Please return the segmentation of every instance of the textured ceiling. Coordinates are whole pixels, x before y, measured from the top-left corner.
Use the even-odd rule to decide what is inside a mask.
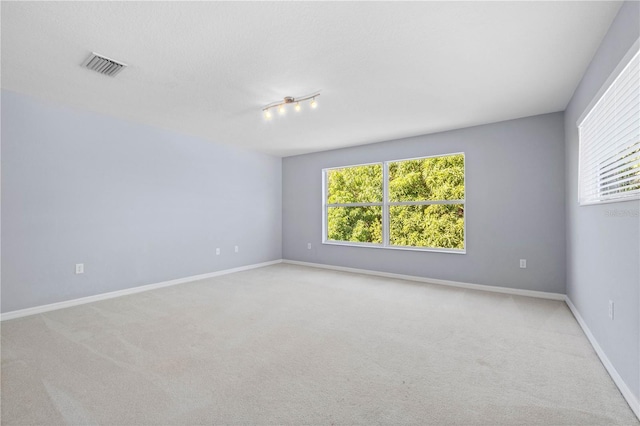
[[[563,110],[619,8],[620,2],[255,2],[2,2],[2,87],[11,90],[81,108],[282,156],[356,145]],[[264,121],[260,107],[287,96],[298,96],[322,89],[318,108]],[[130,65],[113,79],[79,66],[92,50]]]

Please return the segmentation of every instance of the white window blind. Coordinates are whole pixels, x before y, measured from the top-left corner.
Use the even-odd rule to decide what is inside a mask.
[[[619,74],[579,125],[579,201],[581,205],[617,201],[640,198],[640,52],[637,52]]]

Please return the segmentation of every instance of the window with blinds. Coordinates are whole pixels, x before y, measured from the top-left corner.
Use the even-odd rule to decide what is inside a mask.
[[[619,74],[579,125],[579,204],[584,205],[640,198],[640,52],[637,52]]]

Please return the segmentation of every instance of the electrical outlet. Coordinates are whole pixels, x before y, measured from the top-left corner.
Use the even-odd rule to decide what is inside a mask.
[[[311,250],[312,246],[311,247],[311,243],[308,243],[307,245],[307,249]]]
[[[216,248],[216,255],[220,255],[221,251],[220,248]]]
[[[526,259],[520,259],[520,264],[519,262],[520,268],[524,268],[523,269],[527,267],[527,266],[526,262],[527,263]]]
[[[84,272],[84,264],[82,263],[75,265],[75,273],[78,274],[83,274]]]
[[[611,300],[609,300],[609,310],[608,314],[610,319],[613,320],[614,318],[614,302]]]
[[[239,246],[236,245],[234,248],[235,253],[238,253],[239,251]]]

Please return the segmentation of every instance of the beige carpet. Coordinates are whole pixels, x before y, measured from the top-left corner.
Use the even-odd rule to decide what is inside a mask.
[[[207,424],[362,425],[385,424],[482,425],[638,425],[637,421],[600,362],[565,304],[560,302],[442,287],[282,264],[9,321],[2,323],[1,418],[3,425],[32,424]]]

